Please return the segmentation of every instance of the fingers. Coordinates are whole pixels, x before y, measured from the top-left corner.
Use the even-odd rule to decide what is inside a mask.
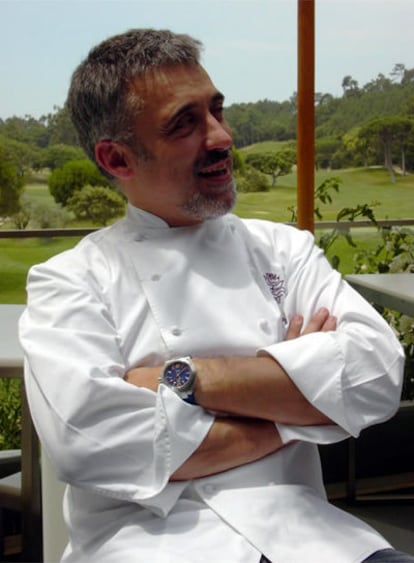
[[[323,327],[329,318],[329,311],[325,308],[321,308],[314,314],[312,316],[309,322],[301,334],[307,334],[315,332],[321,331]]]
[[[322,332],[325,332],[332,331],[336,330],[337,322],[337,320],[335,316],[329,315],[327,319],[323,325],[321,329]]]
[[[290,321],[287,333],[286,340],[289,340],[294,339],[300,336],[303,324],[303,318],[302,316],[297,314]]]
[[[300,336],[316,332],[326,332],[336,330],[336,317],[330,315],[328,309],[324,308],[321,308],[313,315],[304,329],[302,331],[303,323],[303,319],[302,315],[295,315],[292,319],[289,325],[286,340],[294,339]]]

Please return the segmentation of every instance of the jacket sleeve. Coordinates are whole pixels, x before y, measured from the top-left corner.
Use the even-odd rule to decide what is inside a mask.
[[[163,512],[176,501],[184,485],[169,482],[170,475],[197,449],[209,430],[214,418],[199,407],[186,404],[162,385],[157,393],[130,385],[122,379],[127,368],[116,327],[111,317],[110,309],[104,301],[97,281],[108,276],[104,258],[95,254],[93,258],[96,281],[90,281],[84,263],[77,263],[73,256],[61,255],[44,264],[31,268],[28,279],[28,305],[20,321],[20,338],[25,356],[25,377],[31,413],[42,443],[55,466],[59,478],[67,483],[113,497],[140,503]]]
[[[279,362],[309,401],[334,421],[337,426],[317,427],[298,427],[278,425],[283,441],[299,439],[321,443],[337,441],[350,435],[357,436],[366,427],[384,421],[392,416],[398,408],[402,384],[404,357],[402,349],[393,331],[373,307],[345,282],[339,273],[331,268],[322,251],[314,245],[311,234],[286,228],[286,239],[274,242],[275,251],[285,264],[288,292],[285,305],[288,319],[296,313],[305,315],[304,326],[308,322],[310,315],[322,306],[327,307],[331,313],[337,317],[337,330],[326,333],[320,332],[307,335],[294,340],[280,342],[260,350],[258,354],[269,354]]]

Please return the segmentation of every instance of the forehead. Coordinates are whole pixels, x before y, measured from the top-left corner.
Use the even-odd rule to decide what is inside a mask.
[[[143,114],[154,111],[158,114],[168,116],[169,112],[173,113],[182,106],[189,104],[208,104],[220,94],[207,73],[201,65],[177,65],[161,68],[147,72],[144,78],[139,78],[132,83],[131,90],[141,98]]]

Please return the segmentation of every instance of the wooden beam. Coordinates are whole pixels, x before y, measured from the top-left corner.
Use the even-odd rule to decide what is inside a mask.
[[[297,104],[297,213],[298,219],[297,224],[299,228],[314,232],[314,196],[315,160],[315,138],[314,134],[315,126],[314,98],[315,52],[315,0],[298,0],[298,81]]]

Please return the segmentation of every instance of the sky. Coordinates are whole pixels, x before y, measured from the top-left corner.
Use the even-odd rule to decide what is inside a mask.
[[[268,99],[281,102],[288,99],[297,89],[297,0],[0,0],[0,118],[30,115],[36,118],[54,111],[55,106],[62,107],[65,101],[71,74],[93,46],[108,37],[135,27],[169,28],[174,31],[188,33],[201,40],[204,45],[202,62],[218,88],[226,95],[226,105]],[[382,73],[388,77],[397,62],[409,68],[414,68],[414,0],[315,0],[315,36],[316,64],[315,91],[340,96],[343,76],[350,75],[362,86]]]

